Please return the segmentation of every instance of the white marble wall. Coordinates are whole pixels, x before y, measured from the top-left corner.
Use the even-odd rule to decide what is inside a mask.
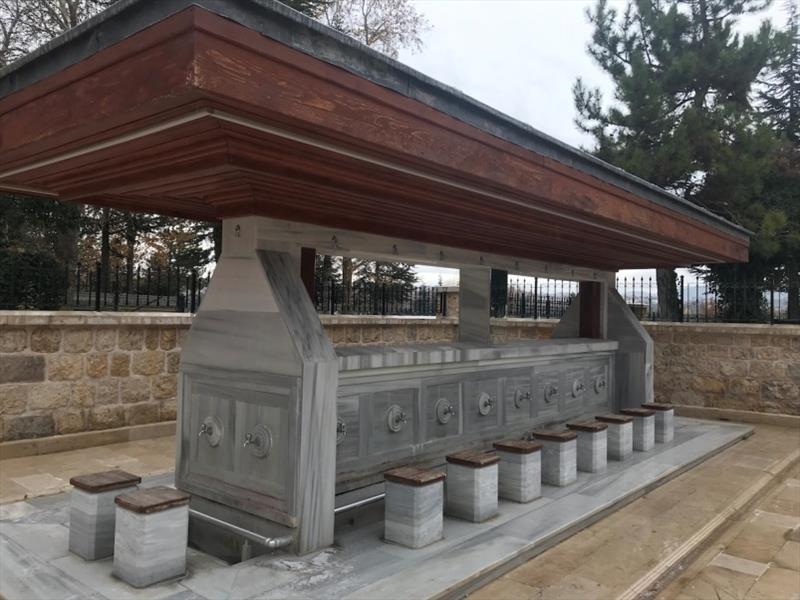
[[[584,472],[595,473],[605,470],[607,466],[607,430],[602,430],[594,432],[582,431],[577,431],[578,436],[577,441],[577,469]]]
[[[541,452],[537,451],[526,454],[507,452],[498,449],[497,453],[500,458],[499,465],[499,497],[521,503],[529,502],[541,496]]]
[[[655,413],[655,442],[660,443],[667,443],[672,441],[674,437],[674,410],[662,411],[660,410]]]
[[[633,453],[633,421],[626,423],[607,423],[608,427],[607,432],[607,458],[610,460],[623,461]]]
[[[443,481],[421,486],[406,485],[388,480],[386,486],[384,529],[384,539],[412,548],[421,548],[443,538],[443,505],[444,485]]]
[[[633,450],[644,452],[651,450],[654,446],[655,440],[655,414],[648,416],[635,416],[633,423]]]
[[[543,445],[541,452],[542,470],[542,483],[555,486],[565,486],[575,481],[577,477],[577,460],[576,440],[560,441],[538,439]]]
[[[134,587],[145,587],[155,583],[180,577],[185,574],[188,530],[188,506],[184,505],[149,514],[141,514],[117,507],[114,551],[113,574]]]
[[[498,475],[499,471],[497,463],[488,466],[477,468],[457,464],[447,463],[447,470],[445,511],[447,515],[475,522],[482,522],[496,515],[498,511]]]
[[[114,551],[114,543],[116,508],[114,500],[118,495],[136,490],[138,486],[134,486],[97,493],[90,493],[75,487],[71,493],[70,512],[69,550],[87,560],[96,560],[111,556]]]

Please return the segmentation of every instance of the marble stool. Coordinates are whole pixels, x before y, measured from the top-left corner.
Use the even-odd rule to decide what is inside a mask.
[[[575,481],[577,477],[576,466],[576,442],[577,434],[572,431],[536,430],[532,434],[536,440],[542,442],[543,446],[542,453],[542,483],[555,486],[565,486]]]
[[[595,473],[605,470],[607,466],[607,425],[597,421],[585,421],[574,423],[568,423],[567,428],[577,433],[577,469],[584,472]]]
[[[500,459],[497,454],[464,451],[446,456],[447,474],[445,509],[447,515],[475,522],[482,522],[498,514],[498,463]]]
[[[633,417],[633,450],[638,451],[645,452],[650,450],[654,447],[655,415],[654,411],[642,408],[626,408],[619,411],[624,415]]]
[[[443,535],[443,482],[446,477],[444,473],[431,470],[425,470],[412,467],[402,467],[385,472],[386,487],[384,529],[384,539],[411,548],[421,548],[442,539]]]
[[[672,441],[674,437],[674,408],[670,405],[655,403],[642,404],[643,408],[655,411],[655,421],[654,425],[655,431],[655,443],[667,443]]]
[[[600,415],[595,417],[596,420],[607,425],[607,456],[608,460],[623,461],[633,453],[633,417],[622,415],[610,414],[612,415]]]
[[[139,588],[163,581],[177,578],[185,575],[188,531],[188,511],[189,495],[173,488],[159,486],[117,496],[115,545],[114,549],[113,574],[130,585]]]
[[[118,469],[104,472],[77,476],[70,479],[70,483],[74,488],[71,493],[70,504],[69,550],[87,560],[95,560],[112,556],[114,549],[115,517],[114,498],[121,493],[135,490],[142,478]]]
[[[527,503],[541,496],[541,443],[525,440],[504,440],[493,444],[499,458],[499,497],[521,503]]]

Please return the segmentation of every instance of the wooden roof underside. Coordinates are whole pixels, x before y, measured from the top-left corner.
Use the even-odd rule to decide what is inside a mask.
[[[197,7],[190,7],[44,79],[0,99],[0,188],[50,194],[65,200],[203,219],[254,214],[516,257],[551,261],[604,270],[747,260],[748,239],[636,195],[593,176],[495,136],[438,110]]]

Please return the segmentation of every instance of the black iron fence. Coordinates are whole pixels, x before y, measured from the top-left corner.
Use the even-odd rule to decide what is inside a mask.
[[[359,280],[349,287],[338,282],[330,281],[316,287],[315,305],[319,313],[326,314],[377,315],[382,316],[447,316],[446,288],[441,287],[415,286],[406,284],[377,283]]]
[[[86,265],[80,264],[43,270],[27,264],[13,264],[6,267],[0,277],[0,309],[12,310],[39,309],[139,311],[161,311],[194,312],[198,306],[210,279],[201,269],[172,266],[167,267],[133,266],[129,270],[125,264],[102,270],[100,263]]]

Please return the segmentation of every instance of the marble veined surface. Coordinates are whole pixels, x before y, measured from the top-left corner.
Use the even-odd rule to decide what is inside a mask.
[[[510,358],[563,356],[573,354],[608,352],[616,350],[618,346],[617,341],[572,338],[552,340],[533,340],[488,346],[471,343],[431,344],[424,344],[389,346],[349,346],[336,348],[340,372],[375,368],[407,366],[505,359]]]
[[[69,495],[64,494],[4,505],[0,515],[0,594],[9,600],[67,598],[111,599],[146,598],[175,600],[225,598],[365,598],[374,599],[404,597],[429,597],[444,593],[460,598],[468,581],[478,573],[494,573],[520,557],[538,553],[565,532],[578,532],[593,518],[634,497],[750,434],[750,426],[675,417],[673,442],[658,444],[648,453],[635,452],[623,462],[611,461],[604,473],[579,473],[575,482],[564,487],[542,486],[542,497],[525,505],[501,499],[497,516],[481,524],[444,517],[444,538],[424,548],[412,549],[382,541],[384,530],[382,502],[348,515],[337,524],[335,546],[300,557],[286,553],[274,553],[231,565],[190,548],[187,554],[187,575],[182,579],[137,590],[111,576],[112,560],[88,562],[68,552]],[[143,487],[167,483],[172,475],[144,479]]]

